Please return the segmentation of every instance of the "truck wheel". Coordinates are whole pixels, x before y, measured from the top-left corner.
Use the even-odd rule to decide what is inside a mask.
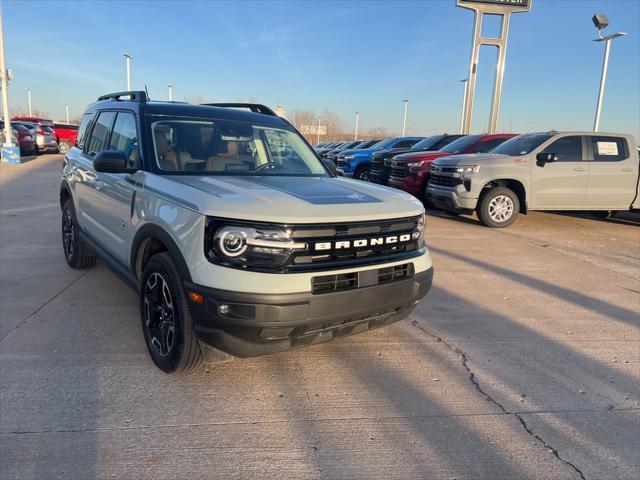
[[[67,199],[63,206],[62,213],[62,239],[65,258],[69,266],[75,269],[91,269],[95,264],[97,259],[90,251],[88,247],[82,240],[79,235],[79,231],[73,203],[72,199]]]
[[[192,319],[187,305],[187,301],[181,277],[170,255],[166,251],[152,256],[145,266],[141,281],[140,294],[141,323],[148,350],[154,363],[162,370],[167,373],[184,373],[196,367],[201,363],[202,357],[199,345],[194,333]]]
[[[370,167],[367,165],[362,165],[357,168],[353,178],[364,181],[370,181]]]
[[[476,211],[479,218],[482,224],[488,227],[497,228],[502,228],[511,225],[516,219],[520,209],[519,200],[517,196],[512,190],[502,187],[495,187],[487,191],[482,197]]]
[[[69,142],[62,140],[64,141],[60,141],[58,145],[58,149],[61,154],[66,154],[71,147],[71,145]]]

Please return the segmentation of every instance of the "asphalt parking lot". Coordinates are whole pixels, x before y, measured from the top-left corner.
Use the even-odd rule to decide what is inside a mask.
[[[0,166],[0,479],[89,478],[290,478],[587,479],[636,478],[640,477],[640,219],[630,214],[611,220],[597,220],[584,215],[532,213],[504,231],[480,227],[473,218],[429,215],[427,236],[436,269],[434,288],[409,320],[370,333],[291,352],[210,366],[178,379],[161,373],[148,358],[139,323],[136,295],[101,264],[86,273],[69,269],[64,261],[60,239],[58,192],[61,155],[47,155],[20,166]]]

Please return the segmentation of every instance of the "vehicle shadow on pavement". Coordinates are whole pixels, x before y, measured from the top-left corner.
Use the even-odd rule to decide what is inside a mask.
[[[562,216],[568,216],[568,217],[584,219],[606,223],[636,227],[640,227],[640,214],[635,212],[621,212],[610,218],[599,218],[586,212],[556,212],[548,211],[544,213]]]
[[[456,352],[469,370],[470,377],[488,397],[507,412],[519,415],[532,431],[546,441],[549,446],[558,449],[560,457],[581,468],[587,478],[625,478],[636,473],[640,438],[637,434],[640,423],[637,410],[637,402],[639,398],[638,378],[620,369],[614,369],[595,358],[538,332],[515,319],[488,309],[457,294],[435,287],[431,291],[429,301],[432,308],[425,309],[412,315],[417,327],[415,336],[395,330],[404,342],[422,344],[421,351],[425,353],[434,340],[443,342]],[[632,315],[637,323],[637,313],[618,308],[617,315],[632,323]],[[462,345],[470,345],[475,354],[464,353]],[[535,311],[528,310],[522,314],[528,317],[537,315]],[[604,305],[598,304],[604,314]],[[575,301],[582,297],[571,297]]]
[[[439,254],[499,275],[538,291],[556,297],[561,300],[569,302],[577,306],[595,311],[604,316],[609,316],[633,326],[640,327],[638,312],[590,296],[528,275],[511,270],[451,251],[437,247],[431,246],[430,250]]]

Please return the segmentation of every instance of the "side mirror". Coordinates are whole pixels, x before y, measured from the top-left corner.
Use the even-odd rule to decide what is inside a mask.
[[[543,166],[547,163],[552,163],[558,161],[558,157],[557,154],[553,153],[540,153],[536,155],[537,163],[539,166]]]
[[[122,151],[112,150],[107,150],[99,152],[94,158],[93,161],[94,168],[96,172],[107,173],[133,173],[137,170],[128,166],[127,158]]]
[[[324,164],[331,173],[333,176],[337,175],[337,168],[335,164],[332,160],[326,159],[323,158],[322,160]]]

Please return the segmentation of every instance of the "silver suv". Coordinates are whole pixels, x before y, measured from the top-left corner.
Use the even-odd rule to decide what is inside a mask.
[[[405,318],[431,287],[434,269],[424,240],[424,209],[419,202],[401,191],[336,177],[333,165],[322,162],[303,138],[289,123],[262,104],[218,104],[198,105],[149,101],[144,92],[123,92],[102,96],[87,109],[79,128],[77,145],[65,155],[60,193],[63,247],[67,263],[74,268],[92,268],[98,257],[138,292],[142,327],[151,358],[164,372],[180,372],[195,367],[202,358],[212,362],[230,355],[253,356],[308,345],[386,325]]]

